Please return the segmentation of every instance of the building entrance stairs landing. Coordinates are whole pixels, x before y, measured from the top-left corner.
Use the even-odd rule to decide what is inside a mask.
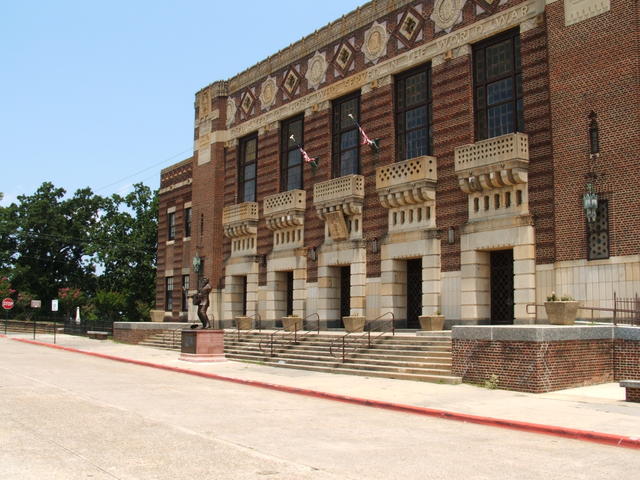
[[[364,340],[359,346],[348,351],[343,362],[342,356],[341,339],[343,332],[325,332],[318,334],[309,334],[298,338],[298,342],[294,344],[292,334],[283,337],[282,333],[276,336],[271,356],[270,331],[247,332],[232,330],[225,330],[225,356],[231,360],[254,362],[270,366],[323,372],[452,384],[460,384],[462,379],[451,374],[451,336],[449,331],[431,332],[427,335],[417,336],[413,333],[401,333],[394,336],[388,334],[373,340],[370,348]],[[143,345],[180,351],[180,335],[170,331],[163,331],[139,343]]]

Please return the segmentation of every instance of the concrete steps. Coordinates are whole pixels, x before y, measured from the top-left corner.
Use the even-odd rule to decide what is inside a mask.
[[[436,332],[425,336],[402,335],[377,337],[370,348],[364,339],[358,349],[349,349],[343,363],[341,344],[343,333],[338,332],[302,335],[298,335],[298,343],[293,343],[293,335],[276,334],[272,357],[271,353],[269,333],[242,332],[238,338],[237,331],[229,330],[225,332],[225,354],[230,359],[258,363],[270,366],[333,373],[455,384],[461,383],[461,378],[451,375],[451,341],[450,332]],[[139,344],[157,348],[180,350],[180,336],[179,332],[159,332]],[[329,351],[333,342],[333,354]]]

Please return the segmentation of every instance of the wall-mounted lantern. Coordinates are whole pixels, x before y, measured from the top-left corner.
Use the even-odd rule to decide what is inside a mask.
[[[372,253],[377,254],[379,251],[379,242],[377,237],[375,237],[371,240],[370,245],[371,243],[371,251]]]
[[[583,195],[583,207],[587,221],[590,223],[594,223],[596,221],[598,204],[598,196],[595,192],[594,187],[592,183],[587,183],[586,187],[586,191]]]
[[[316,261],[317,259],[317,252],[316,247],[312,247],[309,247],[307,251],[307,258],[311,261]]]
[[[447,242],[450,246],[451,245],[455,243],[455,228],[452,226],[451,225],[448,229],[447,234]]]

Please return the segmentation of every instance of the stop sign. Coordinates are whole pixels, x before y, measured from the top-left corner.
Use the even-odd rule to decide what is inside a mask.
[[[9,310],[13,308],[14,304],[13,300],[10,298],[4,298],[2,302],[2,306],[5,310]]]

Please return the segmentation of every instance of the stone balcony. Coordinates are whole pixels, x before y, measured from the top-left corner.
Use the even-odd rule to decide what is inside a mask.
[[[437,179],[437,166],[435,157],[427,156],[422,156],[376,168],[376,188],[381,204],[387,208],[391,208],[421,204],[435,199],[435,191]]]
[[[306,192],[303,190],[291,190],[265,197],[263,204],[263,213],[268,228],[273,231],[280,230],[292,227],[301,226],[304,224],[304,215],[306,204]]]
[[[346,216],[362,213],[362,207],[364,199],[364,177],[361,175],[349,175],[314,184],[314,204],[320,216],[323,217],[323,213],[329,211],[341,210]]]
[[[228,206],[223,209],[222,222],[225,235],[230,238],[235,238],[253,235],[257,234],[257,224],[259,216],[258,211],[258,202],[245,202],[243,203]]]
[[[527,176],[529,159],[528,136],[522,133],[513,133],[481,141],[475,143],[455,148],[455,171],[458,177],[460,188],[466,193],[479,192],[491,190],[523,183],[527,183]]]
[[[320,218],[325,221],[325,242],[340,241],[349,239],[354,240],[362,237],[362,214],[364,199],[364,176],[353,174],[314,184],[314,205]]]

